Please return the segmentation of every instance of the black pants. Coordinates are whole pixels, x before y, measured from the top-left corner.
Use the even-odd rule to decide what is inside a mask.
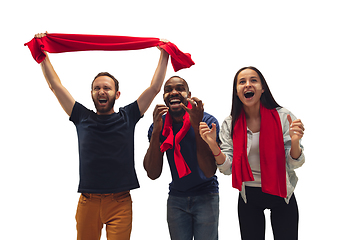
[[[253,187],[246,187],[246,193],[247,203],[244,202],[240,194],[239,193],[238,208],[238,213],[241,236],[242,240],[265,240],[265,220],[264,209],[270,209],[271,213],[271,222],[274,238],[274,240],[298,240],[298,225],[299,217],[297,204],[294,193],[291,198],[288,205],[283,198],[265,193],[262,192],[261,188]]]

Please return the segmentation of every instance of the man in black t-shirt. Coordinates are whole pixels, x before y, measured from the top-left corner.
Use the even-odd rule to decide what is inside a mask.
[[[116,114],[114,107],[115,100],[120,97],[117,80],[110,73],[101,73],[96,76],[92,84],[92,98],[96,108],[96,113],[86,108],[76,101],[62,84],[51,63],[47,54],[45,59],[41,63],[41,67],[48,84],[60,103],[65,112],[70,116],[70,120],[75,124],[78,135],[80,167],[80,177],[79,190],[81,194],[76,215],[78,238],[87,240],[100,239],[101,231],[103,224],[107,225],[107,237],[112,240],[119,239],[130,239],[132,220],[132,203],[129,190],[139,187],[134,167],[134,129],[137,122],[144,114],[161,88],[166,72],[169,54],[160,48],[161,53],[158,65],[150,85],[134,102],[122,108]],[[35,38],[41,38],[47,34],[36,34]]]

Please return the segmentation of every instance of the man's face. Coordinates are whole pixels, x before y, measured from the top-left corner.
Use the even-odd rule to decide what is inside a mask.
[[[115,85],[114,80],[107,76],[100,76],[94,80],[92,90],[91,92],[93,101],[95,105],[96,111],[97,109],[97,114],[102,115],[106,115],[114,113],[114,111],[113,107],[116,99],[118,99],[120,95],[120,91],[116,92],[115,89]]]
[[[185,114],[185,110],[181,107],[180,103],[183,103],[186,107],[187,105],[187,98],[191,98],[191,94],[186,83],[183,79],[176,77],[172,77],[174,78],[170,78],[165,84],[164,87],[164,91],[163,98],[165,103],[168,108],[169,106],[169,112],[173,117],[177,117],[182,116]]]

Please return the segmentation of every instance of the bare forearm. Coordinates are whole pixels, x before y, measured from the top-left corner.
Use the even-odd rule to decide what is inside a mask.
[[[200,169],[201,169],[206,177],[212,177],[215,173],[217,168],[215,162],[214,156],[211,150],[208,145],[201,137],[198,129],[194,129],[197,149],[197,158]]]
[[[40,64],[43,74],[51,90],[54,91],[54,87],[55,87],[62,83],[61,82],[50,61],[49,57],[47,56]]]
[[[75,100],[74,99],[68,91],[62,84],[50,61],[48,56],[40,63],[45,78],[51,90],[57,98],[60,104],[66,113],[70,116],[74,105],[75,104]]]
[[[212,123],[212,129],[210,129],[208,125],[204,122],[200,122],[199,127],[199,134],[200,136],[208,146],[214,157],[216,162],[216,164],[220,165],[224,163],[226,159],[226,158],[225,154],[223,154],[216,140],[217,133],[216,132],[217,127],[215,123]]]
[[[141,94],[137,100],[138,102],[140,113],[142,115],[145,113],[155,97],[160,91],[163,82],[165,77],[168,60],[168,53],[161,49],[161,53],[157,68],[152,79],[150,86]]]
[[[219,165],[223,164],[225,162],[226,158],[225,154],[223,153],[217,143],[216,142],[210,145],[209,146],[211,151],[214,156],[216,163]]]
[[[160,150],[159,133],[153,132],[150,142],[150,144],[146,154],[144,158],[144,167],[147,172],[148,177],[153,180],[158,178],[161,174],[162,172],[163,158],[163,154]]]
[[[162,84],[166,74],[166,70],[167,68],[169,55],[165,50],[161,50],[160,58],[158,64],[151,82],[150,87],[151,87],[158,92],[161,90]]]
[[[290,154],[293,159],[298,159],[300,157],[302,150],[300,146],[300,143],[297,141],[295,141],[291,143],[291,145]]]

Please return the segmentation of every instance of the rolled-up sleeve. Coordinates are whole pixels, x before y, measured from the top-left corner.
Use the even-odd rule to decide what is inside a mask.
[[[223,153],[225,154],[226,158],[225,162],[222,164],[217,166],[220,172],[226,175],[230,175],[232,171],[232,167],[233,149],[233,142],[231,136],[231,116],[227,116],[222,124],[219,135],[220,143],[220,147]]]
[[[296,159],[293,159],[290,154],[291,146],[291,139],[289,133],[289,123],[287,119],[287,114],[291,114],[290,115],[294,121],[296,118],[291,112],[284,108],[277,108],[281,122],[283,134],[284,145],[286,157],[286,165],[288,170],[293,170],[302,166],[305,161],[304,148],[302,145],[300,139],[300,146],[302,150],[300,157]],[[230,175],[232,172],[233,148],[233,143],[231,135],[231,124],[232,126],[231,116],[227,116],[222,124],[219,135],[220,143],[220,147],[223,153],[225,154],[226,158],[225,162],[222,164],[217,166],[220,172],[226,175]]]
[[[286,163],[287,167],[289,170],[293,170],[300,167],[304,164],[305,160],[304,149],[303,145],[301,143],[301,139],[300,141],[301,155],[296,159],[292,158],[290,154],[291,146],[291,138],[289,132],[289,123],[287,119],[287,114],[291,114],[290,115],[293,121],[297,118],[288,110],[284,108],[280,108],[282,109],[278,109],[278,111],[281,121],[283,130],[284,148],[285,146]]]

